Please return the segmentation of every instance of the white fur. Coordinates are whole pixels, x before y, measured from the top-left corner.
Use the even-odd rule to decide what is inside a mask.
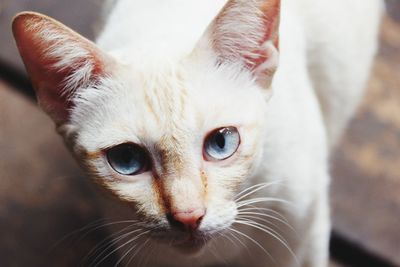
[[[283,234],[296,258],[284,245],[268,235],[250,227],[238,228],[250,238],[236,233],[234,237],[226,234],[236,245],[225,243],[223,238],[215,239],[198,258],[181,253],[166,245],[141,250],[140,254],[153,253],[158,256],[148,258],[148,266],[201,266],[227,262],[246,267],[285,266],[320,267],[327,266],[329,230],[328,186],[329,182],[328,165],[329,147],[335,143],[356,105],[366,81],[376,46],[376,37],[381,7],[379,0],[282,0],[279,65],[271,86],[273,94],[269,96],[266,89],[257,84],[253,75],[240,64],[229,62],[219,66],[213,65],[215,55],[207,54],[192,55],[192,51],[212,20],[224,4],[224,0],[191,1],[187,0],[145,1],[120,0],[116,5],[103,32],[98,39],[99,46],[123,63],[111,76],[103,79],[93,88],[80,89],[69,125],[63,127],[74,136],[74,149],[78,152],[82,148],[91,153],[127,141],[145,144],[155,159],[156,168],[160,167],[156,152],[151,146],[166,135],[180,136],[176,149],[185,166],[182,172],[169,171],[164,177],[170,188],[180,188],[186,199],[177,194],[172,197],[181,203],[193,201],[191,196],[198,193],[193,185],[199,183],[198,170],[205,170],[209,175],[210,196],[207,213],[200,228],[206,232],[220,231],[233,223],[238,210],[229,187],[238,176],[244,179],[242,186],[266,182],[276,183],[258,192],[258,196],[284,199],[292,202],[292,206],[278,202],[265,202],[258,207],[273,208],[282,213],[297,232],[297,236],[282,224]],[[91,162],[100,178],[114,181],[110,186],[121,198],[141,202],[139,209],[156,218],[162,214],[154,199],[150,202],[152,178],[149,174],[142,174],[129,180],[119,180],[103,158]],[[251,51],[260,28],[251,8],[241,10],[239,6],[220,30],[226,46],[222,48],[230,59]],[[238,163],[236,157],[225,163],[204,162],[201,155],[203,138],[211,129],[231,125],[238,126],[243,141],[237,154],[251,157],[251,162],[244,164]],[[230,39],[222,32],[237,32],[238,36],[245,35],[245,51],[237,51],[236,40]],[[146,93],[154,103],[156,116],[152,115],[145,103]],[[118,210],[119,205],[108,201],[110,215]],[[132,218],[129,208],[119,213],[120,218]],[[276,52],[272,61],[265,63],[267,68],[278,63]],[[200,48],[210,42],[210,35],[205,34]],[[180,103],[180,95],[186,93],[186,104]],[[67,56],[67,62],[61,61],[60,65],[71,64],[71,58]],[[256,239],[260,246],[252,244],[249,238]],[[138,257],[133,259],[132,266],[137,266]],[[272,255],[272,259],[259,246],[263,247]],[[250,6],[261,1],[247,1]],[[67,49],[67,55],[76,51]],[[250,247],[250,253],[241,244]],[[72,78],[72,83],[82,78]]]

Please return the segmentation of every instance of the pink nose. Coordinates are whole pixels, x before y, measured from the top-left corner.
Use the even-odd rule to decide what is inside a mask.
[[[178,222],[182,224],[187,228],[191,229],[192,230],[196,230],[199,226],[203,217],[204,217],[205,213],[205,209],[203,208],[197,208],[199,209],[195,209],[186,211],[173,212],[173,219]]]

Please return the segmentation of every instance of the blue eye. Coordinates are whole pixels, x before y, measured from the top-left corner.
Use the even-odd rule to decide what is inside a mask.
[[[109,149],[106,153],[107,159],[112,168],[117,172],[123,175],[136,175],[148,170],[149,165],[149,158],[146,151],[138,145],[132,144],[121,144]]]
[[[205,141],[204,148],[204,152],[206,160],[223,160],[228,158],[232,156],[237,150],[239,146],[240,142],[240,136],[237,129],[234,127],[227,127],[221,128],[216,130],[209,134]]]

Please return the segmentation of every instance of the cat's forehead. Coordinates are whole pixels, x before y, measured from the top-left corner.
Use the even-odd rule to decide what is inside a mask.
[[[203,138],[206,133],[218,127],[238,125],[244,123],[251,123],[254,119],[260,97],[253,92],[248,80],[236,77],[229,77],[234,75],[217,70],[204,70],[194,69],[189,66],[184,67],[176,67],[164,68],[159,71],[138,71],[134,69],[128,69],[114,77],[104,81],[95,93],[90,91],[80,96],[85,100],[75,113],[76,117],[75,122],[79,124],[81,144],[90,145],[88,150],[111,146],[125,142],[145,143],[162,147],[173,146],[177,147],[179,143],[183,144],[192,142],[199,138]]]

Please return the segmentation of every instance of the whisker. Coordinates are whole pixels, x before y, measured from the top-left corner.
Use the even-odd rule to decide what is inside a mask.
[[[248,215],[241,215],[243,216],[238,216],[238,219],[242,219],[256,222],[261,224],[268,228],[269,228],[274,231],[279,235],[283,235],[280,233],[284,233],[284,231],[278,226],[267,219],[265,218],[261,218],[256,216]],[[276,230],[273,228],[271,228],[275,226]],[[271,227],[270,227],[266,225],[270,225]]]
[[[276,262],[270,253],[258,242],[246,234],[243,233],[233,228],[230,228],[230,230],[246,238],[252,242],[264,252],[275,264]]]
[[[108,220],[103,218],[102,218],[89,223],[88,224],[69,233],[64,236],[59,240],[54,243],[49,249],[49,251],[53,250],[55,248],[63,242],[74,235],[91,228],[91,227],[95,227],[96,225],[100,225],[102,222]]]
[[[122,264],[123,259],[133,251],[131,250],[134,250],[137,246],[137,244],[135,244],[129,248],[118,261],[115,265],[115,267],[117,267],[121,262]],[[136,251],[133,256],[135,256],[137,252],[138,251]],[[143,244],[140,247],[140,248],[145,245]],[[149,239],[148,237],[147,241]]]
[[[216,260],[220,260],[222,258],[220,256],[215,253],[214,249],[208,248],[208,251],[210,251],[212,255],[213,255]],[[215,248],[214,244],[213,247]]]
[[[238,201],[239,201],[247,197],[248,196],[253,194],[265,188],[275,185],[281,184],[281,181],[275,181],[273,182],[269,182],[261,183],[251,186],[240,192],[236,195],[235,200]]]
[[[266,211],[274,214],[284,221],[288,223],[290,222],[285,218],[286,217],[277,211],[269,208],[262,207],[258,207],[253,205],[248,205],[248,207],[242,207],[238,209],[239,212],[244,211]]]
[[[146,238],[148,239],[144,242],[145,243],[141,245],[137,251],[136,249],[136,251],[130,258],[127,264],[127,266],[129,266],[131,262],[134,258],[143,248],[146,244],[148,241],[149,243],[150,238]],[[133,247],[128,251],[132,251],[135,247]]]
[[[213,255],[216,259],[223,262],[225,266],[229,266],[229,265],[225,258],[221,257],[220,253],[216,253],[217,250],[218,251],[218,247],[214,244],[212,244],[213,248],[214,249],[209,249],[209,250]],[[219,237],[223,237],[221,234]]]
[[[253,204],[263,202],[276,202],[283,203],[288,205],[293,206],[293,202],[292,204],[291,202],[280,198],[268,197],[260,197],[258,198],[254,198],[238,202],[237,205],[238,208],[251,204]]]
[[[128,255],[129,255],[132,250],[137,247],[137,244],[135,244],[131,246],[120,258],[116,263],[114,266],[114,267],[118,267],[119,264],[122,263],[123,259]]]
[[[267,234],[271,234],[274,237],[282,241],[283,242],[287,245],[288,245],[288,243],[284,237],[279,233],[270,227],[252,220],[251,218],[240,218],[240,220],[236,220],[237,223],[241,223],[242,225],[245,221],[246,222],[250,224],[253,224],[264,229],[265,230]]]
[[[220,235],[220,236],[224,238],[225,239],[229,240],[230,242],[231,243],[232,243],[234,247],[238,247],[238,246],[229,236],[225,235],[224,236],[221,232]]]
[[[144,254],[145,253],[142,253],[139,261],[138,262],[138,267],[142,266],[144,262],[145,256],[148,256],[148,253]],[[148,237],[142,246],[142,248],[139,248],[142,250],[146,248],[147,244],[152,244],[150,243],[149,243],[149,239]]]
[[[143,232],[131,239],[114,249],[94,265],[94,267],[96,267],[111,255],[123,247],[133,242],[145,234],[149,233],[151,231],[149,230]],[[132,234],[136,231],[137,230],[135,230],[125,235]],[[93,265],[96,261],[96,259],[95,258]],[[101,254],[104,254],[104,250],[103,253]]]
[[[239,197],[247,192],[256,188],[259,187],[265,186],[265,185],[270,183],[266,182],[262,182],[264,183],[260,183],[247,187],[238,193],[237,193],[235,197],[236,201]]]
[[[96,256],[96,254],[92,255],[96,257],[95,258],[92,261],[91,265],[95,263],[99,258],[113,248],[113,244],[114,245],[121,240],[122,240],[127,237],[135,233],[136,232],[143,230],[141,229],[137,229],[135,230],[134,230],[119,236],[115,238],[112,238],[112,240],[106,244],[104,250],[99,254]]]
[[[150,242],[149,245],[151,249],[152,250],[147,253],[146,254],[146,260],[144,262],[144,266],[149,266],[150,257],[151,258],[153,258],[154,253],[155,255],[154,251],[156,250],[156,246],[154,245],[155,244]],[[150,239],[149,237],[148,239]]]
[[[115,242],[120,240],[124,238],[126,236],[125,234],[121,236],[119,235],[128,229],[135,226],[136,225],[130,225],[126,227],[125,227],[121,230],[107,237],[101,242],[92,248],[83,259],[82,262],[84,262],[88,261],[89,258],[97,254],[98,251],[103,249],[108,250],[108,247],[112,246]]]
[[[249,255],[251,255],[251,253],[247,246],[240,238],[235,235],[235,232],[232,232],[230,228],[228,233],[236,240],[245,248]]]
[[[123,224],[128,223],[136,223],[139,221],[135,220],[120,220],[122,221],[117,221],[103,224],[99,225],[98,226],[93,228],[89,230],[80,237],[77,241],[78,242],[85,238],[88,235],[94,231],[98,230],[98,229],[113,225]]]
[[[283,240],[272,231],[266,226],[255,222],[254,221],[240,220],[235,220],[235,222],[241,224],[249,226],[257,229],[266,233],[270,235],[276,239],[288,250],[295,260],[298,265],[299,262],[297,258],[297,257],[290,247],[286,240]]]
[[[246,217],[246,216],[253,219],[257,219],[263,221],[272,225],[276,227],[281,230],[280,228],[271,222],[265,219],[257,217],[258,216],[266,217],[277,221],[283,224],[287,227],[297,235],[297,233],[295,229],[287,222],[283,220],[272,215],[267,214],[263,213],[253,212],[238,212],[238,215],[241,216]]]

